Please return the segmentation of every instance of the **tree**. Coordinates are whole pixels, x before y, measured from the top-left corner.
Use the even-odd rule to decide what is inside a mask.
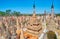
[[[0,12],[0,16],[5,16],[6,15],[5,12],[1,11]]]
[[[60,14],[56,14],[56,16],[60,16]]]
[[[11,10],[6,10],[6,14],[7,16],[11,15]]]
[[[57,39],[57,37],[55,33],[56,32],[50,31],[48,32],[47,33],[47,38],[50,39]]]
[[[20,12],[17,12],[15,11],[11,14],[15,16],[20,16]]]

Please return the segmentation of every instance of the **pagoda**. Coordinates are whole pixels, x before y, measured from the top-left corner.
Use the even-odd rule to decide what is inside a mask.
[[[42,32],[43,31],[42,24],[41,22],[37,20],[36,12],[35,9],[36,11],[35,6],[35,2],[34,0],[33,9],[33,15],[32,15],[27,23],[28,24],[26,28],[28,29],[25,31],[33,35],[39,36]]]

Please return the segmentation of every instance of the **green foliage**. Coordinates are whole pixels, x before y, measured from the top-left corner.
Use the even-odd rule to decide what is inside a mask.
[[[11,10],[7,10],[4,12],[5,11],[0,11],[0,16],[13,16],[11,15],[16,16],[23,16],[21,15],[28,16],[32,16],[32,14],[21,14],[20,12],[14,11],[11,12]],[[44,15],[42,14],[35,14],[38,16]],[[55,15],[60,16],[60,14],[57,14]]]
[[[55,14],[58,16],[60,16],[60,14]]]
[[[15,16],[20,16],[20,12],[17,12],[15,11],[11,14]]]
[[[4,12],[0,11],[0,16],[5,16],[7,14]]]
[[[0,16],[10,16],[14,15],[15,16],[20,16],[21,15],[20,12],[15,11],[11,12],[11,10],[6,10],[5,12],[1,11],[0,12]]]
[[[57,39],[57,37],[55,33],[56,32],[50,31],[48,32],[47,33],[47,38],[50,39]]]
[[[6,10],[5,14],[6,12],[6,16],[9,16],[11,14],[11,10]]]

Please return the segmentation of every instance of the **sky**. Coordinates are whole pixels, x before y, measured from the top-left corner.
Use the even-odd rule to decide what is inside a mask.
[[[0,0],[0,11],[4,11],[9,9],[13,11],[18,11],[22,13],[23,14],[32,14],[33,12],[33,2],[34,0]],[[56,13],[60,13],[60,0],[54,0],[55,1],[52,0],[35,0],[36,10],[37,15],[38,14],[40,14],[44,13],[44,11],[45,9],[47,13],[51,13],[51,9],[52,1],[53,1],[54,7],[54,12]]]

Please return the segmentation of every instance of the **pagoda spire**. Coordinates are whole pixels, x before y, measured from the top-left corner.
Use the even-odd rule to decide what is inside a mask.
[[[52,0],[51,11],[51,16],[53,19],[54,15],[54,6],[53,1],[55,0]]]
[[[46,10],[44,10],[44,18],[43,16],[44,19],[44,23],[46,20]]]
[[[16,20],[17,30],[19,30],[19,26],[18,19],[17,17]]]
[[[51,10],[52,9],[54,9],[54,6],[52,2]]]
[[[51,10],[52,9],[54,9],[54,5],[52,0]]]
[[[33,13],[35,13],[35,0],[34,0],[33,5]]]
[[[37,16],[36,15],[36,10],[35,12],[36,8],[35,5],[35,0],[33,2],[33,17]]]

